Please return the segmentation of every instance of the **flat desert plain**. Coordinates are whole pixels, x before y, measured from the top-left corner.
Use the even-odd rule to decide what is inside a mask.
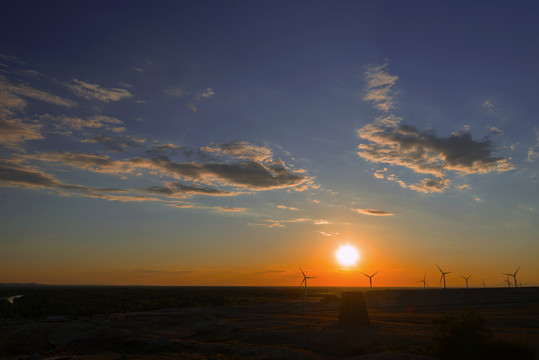
[[[370,326],[342,326],[338,323],[340,296],[328,294],[327,290],[312,288],[307,302],[297,296],[293,298],[266,299],[242,304],[171,309],[117,314],[97,315],[88,318],[59,321],[35,320],[0,320],[0,357],[11,359],[23,359],[34,353],[43,354],[46,344],[51,341],[64,348],[73,359],[145,359],[407,359],[430,359],[428,350],[432,333],[437,326],[434,320],[446,313],[459,313],[464,308],[473,309],[486,318],[488,326],[497,337],[539,347],[539,288],[514,288],[454,289],[375,290],[364,292],[370,319]]]

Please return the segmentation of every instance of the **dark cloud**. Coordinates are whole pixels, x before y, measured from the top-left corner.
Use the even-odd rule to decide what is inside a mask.
[[[496,157],[492,155],[495,150],[491,142],[488,138],[479,141],[473,140],[469,133],[455,133],[448,137],[439,137],[432,133],[419,131],[413,126],[378,121],[364,127],[358,131],[359,136],[369,142],[359,145],[358,155],[367,160],[374,162],[404,166],[418,173],[428,173],[438,176],[443,176],[446,171],[455,171],[463,173],[485,173],[495,171],[501,172],[510,170],[515,167],[504,157]]]
[[[252,189],[268,189],[294,187],[304,183],[309,179],[301,174],[291,172],[281,165],[273,165],[266,167],[262,164],[252,161],[241,162],[233,164],[211,163],[177,163],[172,161],[167,157],[163,156],[154,158],[151,160],[153,164],[177,176],[191,180],[195,180],[205,183],[209,183],[218,182],[227,185]]]
[[[234,193],[227,191],[217,189],[213,188],[192,186],[179,183],[174,183],[170,182],[163,186],[154,186],[144,189],[140,189],[146,192],[155,194],[164,195],[171,197],[184,197],[187,195],[200,194],[204,195],[219,196],[235,195]]]

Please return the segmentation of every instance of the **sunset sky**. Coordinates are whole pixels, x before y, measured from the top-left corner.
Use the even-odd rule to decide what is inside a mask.
[[[536,2],[402,1],[3,1],[0,17],[0,282],[28,282],[59,284],[237,285],[300,285],[299,265],[311,277],[311,286],[367,286],[369,279],[361,274],[379,272],[373,279],[374,286],[417,286],[425,274],[429,286],[440,286],[436,264],[448,272],[448,286],[465,286],[461,275],[471,275],[470,286],[504,286],[505,273],[521,267],[517,278],[525,285],[539,284],[539,114],[539,6]],[[357,247],[361,257],[355,266],[345,268],[337,262],[335,252],[344,243]]]

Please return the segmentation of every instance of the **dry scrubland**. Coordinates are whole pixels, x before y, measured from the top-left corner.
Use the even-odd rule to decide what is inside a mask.
[[[539,288],[502,289],[394,290],[365,291],[371,323],[371,327],[344,327],[338,325],[339,298],[327,288],[312,288],[308,302],[303,301],[299,289],[283,289],[279,295],[256,297],[256,290],[247,298],[218,305],[199,306],[117,314],[102,314],[62,321],[48,321],[44,319],[0,319],[0,358],[12,359],[19,354],[42,354],[48,342],[52,340],[66,349],[76,359],[314,359],[427,359],[433,331],[438,327],[434,321],[445,313],[459,313],[463,307],[473,308],[487,320],[487,325],[499,338],[524,343],[534,347],[539,346]]]

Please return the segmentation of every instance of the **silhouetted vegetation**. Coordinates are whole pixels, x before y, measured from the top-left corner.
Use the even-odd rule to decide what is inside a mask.
[[[295,296],[299,298],[302,294],[300,290],[292,289],[245,287],[178,287],[92,286],[25,286],[19,287],[0,288],[0,297],[5,297],[22,294],[25,296],[16,299],[12,305],[6,300],[0,300],[0,318],[43,318],[49,316],[63,316],[76,317],[100,314],[156,310],[157,309],[202,306],[211,306],[244,303],[256,300],[265,301],[263,299]]]
[[[448,359],[492,359],[497,360],[508,359],[532,359],[536,349],[524,344],[505,341],[495,338],[491,330],[486,327],[486,321],[481,315],[471,310],[467,310],[458,315],[451,315],[447,314],[441,317],[437,322],[439,326],[433,333],[432,338],[431,350],[433,355]]]

